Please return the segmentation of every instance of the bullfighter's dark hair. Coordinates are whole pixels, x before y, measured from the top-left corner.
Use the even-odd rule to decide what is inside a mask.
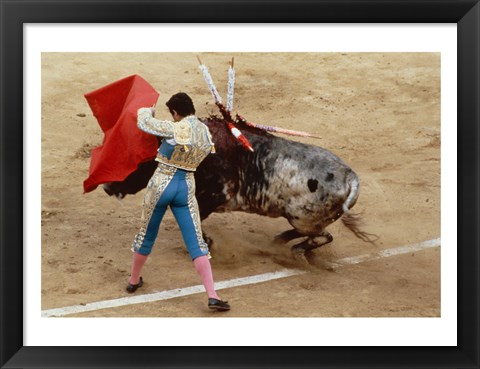
[[[171,97],[166,103],[167,106],[172,114],[174,109],[179,115],[184,117],[190,115],[195,114],[195,110],[192,99],[185,93],[179,92]]]

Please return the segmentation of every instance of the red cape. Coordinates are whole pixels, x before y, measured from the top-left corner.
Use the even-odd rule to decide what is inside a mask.
[[[85,97],[104,134],[104,139],[102,145],[92,150],[89,176],[83,183],[85,193],[92,191],[100,184],[116,181],[122,181],[137,168],[140,163],[150,160],[156,156],[158,145],[157,138],[138,129],[137,124],[137,112],[139,108],[154,106],[158,100],[159,94],[151,85],[138,75],[132,75],[86,94]]]

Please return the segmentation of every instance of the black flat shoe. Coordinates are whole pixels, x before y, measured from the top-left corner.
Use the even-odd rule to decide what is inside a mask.
[[[226,303],[229,301],[224,301],[213,298],[209,298],[208,301],[208,307],[211,309],[215,309],[218,311],[226,311],[230,310],[230,305]]]
[[[129,283],[128,282],[127,289],[126,287],[127,292],[131,293],[135,292],[138,288],[143,286],[143,280],[141,276],[139,282],[140,283],[133,285]]]

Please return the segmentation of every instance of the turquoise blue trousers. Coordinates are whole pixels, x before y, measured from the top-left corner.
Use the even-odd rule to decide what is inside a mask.
[[[140,231],[136,236],[132,246],[135,251],[143,255],[149,255],[157,237],[162,220],[168,207],[170,207],[179,226],[185,243],[192,260],[200,256],[208,255],[208,247],[202,236],[201,226],[198,205],[195,195],[195,183],[193,172],[189,172],[175,168],[159,163],[158,167],[148,184],[144,199],[144,203],[142,215],[142,225]]]

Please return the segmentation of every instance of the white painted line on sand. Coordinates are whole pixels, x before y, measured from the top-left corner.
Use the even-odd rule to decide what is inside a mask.
[[[159,292],[155,293],[102,301],[81,305],[77,305],[47,310],[42,310],[42,317],[63,316],[71,314],[80,313],[108,308],[120,307],[121,306],[152,302],[171,299],[175,298],[205,292],[203,285],[197,285],[189,287]],[[263,282],[305,273],[305,271],[290,269],[284,269],[279,271],[257,275],[229,280],[215,283],[216,290],[218,290]]]
[[[205,292],[203,285],[197,285],[188,287],[148,294],[132,296],[121,298],[90,303],[82,305],[77,305],[51,309],[42,311],[41,317],[58,317],[67,315],[136,304],[154,302]],[[440,246],[440,238],[414,244],[385,250],[375,253],[362,255],[340,259],[330,264],[335,268],[379,259],[408,253],[422,250],[434,247]],[[215,284],[216,289],[218,290],[253,284],[274,280],[307,273],[306,271],[295,269],[284,269],[279,271],[217,282]]]
[[[376,253],[362,255],[340,259],[331,264],[335,267],[357,264],[368,261],[377,260],[383,258],[404,254],[434,247],[440,246],[441,242],[441,238],[437,238],[419,243],[410,245],[403,246],[395,248],[382,250]]]

